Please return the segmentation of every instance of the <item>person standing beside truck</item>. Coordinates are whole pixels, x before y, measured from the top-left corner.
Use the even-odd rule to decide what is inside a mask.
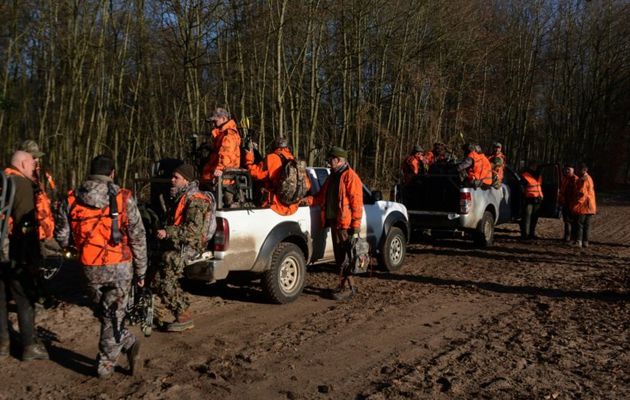
[[[588,172],[587,164],[581,163],[578,168],[577,173],[578,178],[575,182],[572,205],[571,210],[574,215],[575,247],[589,247],[589,236],[592,216],[597,212],[594,184],[592,179]]]
[[[539,164],[535,161],[530,161],[526,170],[521,174],[523,190],[523,203],[521,223],[521,240],[527,240],[536,239],[535,231],[543,198],[542,184],[543,180]]]
[[[363,213],[363,188],[361,180],[357,174],[349,165],[347,160],[348,152],[340,147],[333,147],[327,155],[327,161],[331,168],[331,174],[326,180],[322,188],[316,196],[308,201],[312,204],[320,205],[325,226],[331,227],[335,259],[340,275],[340,282],[333,294],[334,300],[343,300],[352,298],[357,292],[357,290],[350,265],[350,253],[353,240],[358,239]]]
[[[161,267],[155,276],[154,285],[155,293],[160,299],[162,303],[175,317],[175,321],[166,325],[166,330],[170,332],[179,332],[192,329],[194,325],[190,309],[190,299],[182,289],[179,280],[182,276],[187,262],[196,258],[205,251],[216,229],[215,212],[216,208],[215,201],[211,194],[199,190],[194,167],[187,164],[183,164],[175,168],[171,181],[171,194],[175,199],[175,208],[171,214],[165,228],[157,230],[156,234],[157,238],[165,242],[170,249],[163,253]]]

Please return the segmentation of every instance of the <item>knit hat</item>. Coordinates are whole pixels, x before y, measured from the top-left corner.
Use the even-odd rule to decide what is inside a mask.
[[[333,146],[328,153],[328,158],[330,158],[334,157],[347,159],[348,153],[347,151],[340,147],[336,146]]]
[[[422,146],[420,145],[414,145],[413,149],[413,153],[424,152],[424,150]]]
[[[192,165],[183,163],[184,164],[182,164],[175,168],[174,172],[178,173],[187,180],[190,181],[194,181],[196,178],[196,173],[195,169]]]
[[[24,151],[29,153],[35,158],[39,158],[46,154],[41,151],[40,150],[38,144],[33,140],[26,140],[21,143],[21,144],[18,150]]]

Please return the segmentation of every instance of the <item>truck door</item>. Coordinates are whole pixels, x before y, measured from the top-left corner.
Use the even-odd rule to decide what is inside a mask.
[[[544,198],[540,210],[540,217],[545,218],[560,218],[560,209],[558,200],[559,198],[559,192],[561,172],[560,165],[558,164],[547,164],[540,167],[543,180],[542,189]]]

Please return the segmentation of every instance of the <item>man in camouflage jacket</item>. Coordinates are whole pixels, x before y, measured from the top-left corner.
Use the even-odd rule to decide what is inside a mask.
[[[171,194],[175,200],[175,208],[169,218],[168,225],[163,229],[157,231],[158,239],[166,241],[171,250],[166,251],[162,257],[162,265],[155,278],[154,290],[164,305],[175,317],[175,321],[166,326],[167,331],[178,332],[194,328],[194,326],[189,309],[190,299],[182,289],[179,280],[182,276],[187,262],[197,257],[205,251],[214,229],[214,199],[207,194],[199,191],[194,168],[187,164],[182,164],[173,172]]]
[[[62,247],[68,246],[71,235],[85,267],[83,270],[87,279],[89,293],[95,307],[95,312],[101,323],[97,372],[99,377],[106,378],[112,374],[121,351],[127,354],[130,370],[132,374],[137,363],[139,344],[136,338],[124,325],[128,297],[134,276],[138,286],[143,287],[147,264],[147,250],[145,229],[136,202],[130,192],[113,184],[114,172],[114,162],[109,156],[99,156],[92,160],[90,174],[85,182],[69,195],[69,204],[73,198],[73,203],[60,208],[56,223],[55,238]],[[82,229],[97,232],[99,224],[112,223],[113,218],[110,212],[110,195],[116,199],[122,193],[129,194],[119,212],[119,231],[122,237],[121,245],[106,244],[103,254],[115,254],[111,257],[97,253],[96,257],[86,258],[90,240],[97,240],[90,235],[86,240],[82,236]],[[80,208],[92,213],[102,211],[100,218],[82,219],[76,218],[76,214]],[[117,259],[115,255],[118,246],[125,246],[124,254]],[[108,232],[114,237],[113,229],[104,229]],[[108,237],[103,239],[111,243],[112,238]]]

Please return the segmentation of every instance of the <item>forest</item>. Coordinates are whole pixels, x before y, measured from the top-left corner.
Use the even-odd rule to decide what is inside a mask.
[[[116,157],[120,182],[127,184],[136,176],[146,176],[153,162],[165,157],[187,158],[193,133],[203,137],[210,129],[205,120],[215,107],[226,107],[238,122],[247,116],[255,139],[265,150],[275,136],[287,136],[295,153],[312,165],[322,165],[327,147],[337,145],[348,148],[350,162],[368,184],[387,190],[398,178],[401,161],[416,143],[428,148],[438,140],[457,150],[465,142],[477,142],[486,150],[494,140],[502,142],[510,165],[517,167],[527,160],[588,163],[598,187],[611,190],[630,181],[630,2],[621,0],[73,0],[0,0],[0,161],[7,165],[12,151],[26,138],[36,139],[45,153],[44,164],[66,188],[85,175],[90,158],[104,152]]]

